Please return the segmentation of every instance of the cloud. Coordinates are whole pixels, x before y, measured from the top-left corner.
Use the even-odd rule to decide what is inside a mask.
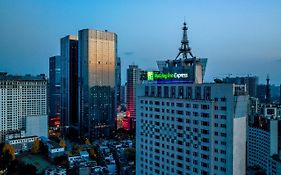
[[[281,59],[277,59],[274,61],[279,62],[281,63]]]
[[[124,52],[124,55],[129,56],[131,56],[135,53],[131,51],[126,51],[128,52]]]

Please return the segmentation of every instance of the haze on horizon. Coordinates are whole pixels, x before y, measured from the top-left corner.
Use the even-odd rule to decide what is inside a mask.
[[[168,1],[158,0],[153,1],[145,0],[136,2],[127,0],[121,1],[108,0],[104,1],[93,1],[89,0],[81,1],[58,1],[54,0],[44,1],[31,0],[27,1],[4,0],[0,2],[0,35],[1,39],[0,46],[0,71],[6,71],[13,74],[37,74],[44,73],[48,75],[48,61],[50,56],[59,55],[60,51],[60,38],[70,34],[77,35],[78,31],[85,28],[91,28],[101,30],[108,30],[118,34],[118,54],[122,61],[122,82],[126,82],[126,70],[129,64],[135,64],[144,69],[156,69],[156,60],[174,59],[178,52],[182,35],[182,24],[185,18],[189,29],[188,34],[190,45],[195,56],[208,59],[205,81],[211,81],[215,78],[221,78],[228,75],[236,76],[257,75],[260,83],[265,83],[266,75],[270,75],[271,83],[278,85],[281,81],[280,71],[281,67],[281,1],[275,0],[266,1],[242,0],[228,2],[221,0],[200,2],[193,0],[184,0]]]

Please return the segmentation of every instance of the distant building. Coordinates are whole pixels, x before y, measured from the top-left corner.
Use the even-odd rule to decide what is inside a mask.
[[[126,103],[127,105],[127,82],[125,85],[121,85],[121,104],[125,105]]]
[[[279,104],[281,104],[281,85],[280,83],[279,90]]]
[[[65,132],[71,137],[79,137],[79,129],[78,106],[78,40],[77,36],[68,35],[60,40],[61,50],[61,124]]]
[[[25,137],[20,137],[9,139],[7,139],[6,143],[12,145],[15,150],[16,153],[20,153],[22,151],[27,151],[31,150],[33,144],[36,139],[38,139],[38,136],[29,136]]]
[[[261,113],[255,117],[255,122],[250,124],[248,128],[247,151],[248,158],[247,159],[247,167],[253,167],[258,166],[263,169],[266,174],[271,175],[276,175],[281,174],[281,155],[280,157],[281,145],[280,141],[281,133],[281,106],[271,105],[261,105]]]
[[[254,97],[250,97],[249,100],[249,107],[248,112],[249,110],[248,117],[248,122],[249,124],[253,124],[255,122],[255,118],[260,112],[260,104],[259,99]]]
[[[140,85],[141,79],[140,81],[141,73],[141,69],[136,65],[129,65],[129,67],[127,70],[127,111],[128,117],[136,117],[136,88],[139,83]]]
[[[226,83],[243,84],[245,84],[247,89],[248,94],[249,92],[250,97],[257,97],[257,93],[258,77],[256,76],[247,76],[245,77],[227,77],[223,79],[223,82]]]
[[[37,76],[33,76],[29,75],[23,76],[8,75],[7,73],[1,73],[0,76],[0,138],[0,142],[5,142],[5,136],[10,133],[18,132],[29,129],[27,123],[31,117],[34,121],[41,120],[41,117],[47,117],[47,79],[44,74]],[[39,133],[29,133],[29,136],[34,136]],[[39,126],[44,128],[48,126],[43,125]]]
[[[115,68],[116,68],[115,72],[116,78],[116,96],[117,104],[118,106],[122,104],[121,99],[121,59],[122,58],[118,57],[116,59],[116,64]]]
[[[51,117],[49,118],[60,117],[61,113],[61,57],[59,56],[54,56],[49,58],[49,114],[47,114]]]
[[[136,125],[132,123],[135,122],[136,114],[136,90],[137,86],[141,83],[141,76],[142,70],[136,65],[129,65],[129,67],[127,70],[127,94],[126,98],[127,106],[127,118],[124,118],[123,123],[124,123],[123,126],[126,130],[130,130],[134,131],[135,129],[136,128],[132,127]]]
[[[52,159],[55,159],[53,158],[61,156],[65,154],[65,148],[60,146],[59,144],[53,141],[46,139],[45,141],[44,139],[42,140],[44,144],[48,147],[48,157]]]
[[[116,108],[116,73],[117,47],[117,35],[111,32],[94,30],[89,29],[79,30],[79,59],[78,63],[79,73],[79,114],[81,122],[81,127],[83,130],[83,136],[86,137],[95,138],[108,137],[115,128]]]
[[[66,175],[67,173],[66,169],[65,168],[57,167],[55,168],[49,168],[45,169],[45,175]]]
[[[279,104],[280,98],[280,86],[278,86],[270,84],[269,79],[270,81],[269,77],[267,77],[266,82],[266,84],[259,84],[257,87],[257,96],[259,99],[261,103],[265,103],[269,104],[273,103],[274,104]]]
[[[26,118],[26,136],[29,136],[48,137],[48,117],[46,115],[43,115],[39,116],[30,116]]]

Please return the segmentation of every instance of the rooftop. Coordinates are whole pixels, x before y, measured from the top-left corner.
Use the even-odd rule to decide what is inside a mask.
[[[28,74],[26,75],[11,75],[6,72],[0,72],[0,81],[3,80],[5,81],[6,80],[24,81],[43,81],[47,80],[47,76],[44,74],[36,75],[36,76]]]

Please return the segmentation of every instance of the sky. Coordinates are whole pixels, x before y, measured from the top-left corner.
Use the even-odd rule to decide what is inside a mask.
[[[118,36],[118,54],[121,58],[122,64],[122,82],[126,82],[126,70],[129,64],[137,64],[141,69],[157,70],[156,60],[174,59],[178,52],[182,35],[182,25],[185,19],[189,29],[188,36],[193,55],[200,58],[208,58],[205,80],[209,82],[216,78],[222,78],[226,76],[241,76],[254,75],[259,76],[259,83],[264,83],[268,73],[272,84],[280,85],[281,81],[281,0],[247,0],[226,1],[220,0],[142,0],[138,1],[120,0],[82,0],[78,1],[72,0],[27,0],[0,0],[0,72],[4,71],[14,74],[37,74],[44,73],[48,75],[48,61],[50,56],[59,55],[60,49],[60,38],[70,34],[77,35],[79,30],[88,28],[115,32]]]

